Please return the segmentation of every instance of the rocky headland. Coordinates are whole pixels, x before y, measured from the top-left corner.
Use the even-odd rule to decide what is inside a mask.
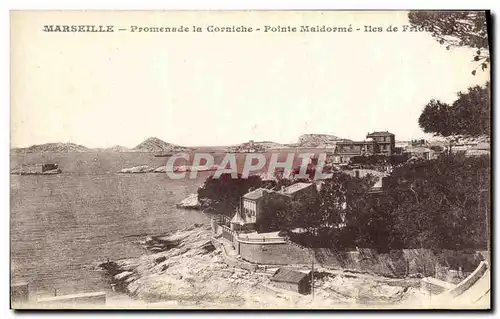
[[[140,165],[138,166],[137,166],[129,168],[125,168],[119,171],[119,173],[150,173],[155,171],[155,168],[151,167],[147,165]]]
[[[57,165],[51,164],[50,163],[50,168],[47,169],[47,164],[37,164],[33,165],[22,165],[19,167],[14,168],[11,170],[11,174],[16,175],[54,175],[62,173],[62,171]]]
[[[330,147],[336,145],[337,142],[343,140],[338,137],[333,135],[323,134],[304,134],[299,137],[299,138],[297,146],[300,147],[319,147],[321,148],[326,147]]]
[[[201,204],[198,199],[198,194],[195,193],[190,195],[186,198],[177,204],[176,207],[180,208],[189,209],[199,209],[201,208]]]
[[[249,270],[229,265],[226,248],[221,248],[219,240],[215,239],[209,226],[196,225],[166,236],[151,236],[137,243],[149,251],[146,255],[136,258],[124,259],[102,263],[97,267],[104,270],[115,289],[152,305],[162,302],[173,302],[174,306],[200,308],[299,308],[310,307],[343,308],[391,305],[415,297],[418,293],[416,280],[392,279],[364,274],[358,274],[340,270],[336,271],[316,268],[315,297],[284,290],[274,286],[270,278],[277,269],[277,266],[262,266]]]

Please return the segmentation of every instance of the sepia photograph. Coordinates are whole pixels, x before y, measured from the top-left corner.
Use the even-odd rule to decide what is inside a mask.
[[[491,75],[492,19],[490,11],[343,11],[339,10],[269,11],[262,10],[224,11],[12,10],[10,16],[10,309],[149,309],[160,310],[219,309],[280,309],[341,310],[430,309],[491,310],[491,131]]]

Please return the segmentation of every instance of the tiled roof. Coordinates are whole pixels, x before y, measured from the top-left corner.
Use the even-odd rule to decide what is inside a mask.
[[[287,194],[289,195],[299,191],[308,187],[312,185],[312,183],[306,183],[300,182],[292,185],[283,189],[282,193]]]
[[[254,216],[247,215],[247,214],[236,211],[235,215],[233,217],[230,222],[233,224],[243,225],[246,224],[251,224],[256,223],[256,217]]]
[[[273,276],[270,280],[273,281],[278,282],[295,283],[297,284],[302,280],[308,276],[307,274],[296,270],[288,269],[284,268],[280,268]]]
[[[236,211],[235,215],[234,216],[231,220],[231,223],[235,224],[239,224],[241,225],[245,223],[239,211]]]
[[[395,135],[387,131],[377,131],[375,132],[370,133],[366,136],[368,137],[375,136],[391,136]]]
[[[390,175],[388,173],[370,169],[356,169],[354,170],[347,170],[342,172],[344,173],[353,176],[357,175],[356,174],[357,171],[359,175],[361,178],[370,174],[377,177],[386,177]]]
[[[347,145],[353,145],[360,146],[368,144],[372,144],[376,142],[372,140],[354,141],[348,140],[350,141],[345,141],[337,142],[337,145],[342,145],[340,146]]]
[[[407,148],[407,152],[414,153],[419,153],[434,152],[433,150],[425,147],[409,147],[411,148]]]
[[[263,195],[264,190],[263,188],[259,188],[244,195],[243,198],[255,200],[261,198]]]
[[[234,214],[233,218],[231,220],[231,224],[243,225],[248,224],[255,224],[255,223],[257,219],[255,216],[247,215],[249,214],[241,213],[240,211],[236,211]]]

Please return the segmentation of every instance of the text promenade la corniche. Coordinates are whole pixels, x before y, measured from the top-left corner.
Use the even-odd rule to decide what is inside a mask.
[[[273,33],[285,33],[310,32],[329,33],[374,32],[427,32],[431,31],[422,27],[417,27],[410,25],[404,25],[396,26],[392,25],[386,26],[364,25],[359,27],[355,27],[351,25],[340,26],[326,25],[302,25],[298,26],[286,25],[264,25],[261,27],[257,27],[241,25],[235,26],[236,25],[226,26],[210,25],[202,27],[194,25],[192,26],[144,26],[132,25],[125,28],[119,27],[112,25],[43,25],[43,32],[49,32],[76,33],[80,32],[99,33],[127,32],[136,33],[198,33],[202,32],[217,33],[252,33],[256,32]]]

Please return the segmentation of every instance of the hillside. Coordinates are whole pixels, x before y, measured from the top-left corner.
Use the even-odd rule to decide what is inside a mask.
[[[32,153],[49,152],[58,153],[81,152],[88,152],[92,150],[84,146],[72,143],[45,143],[47,144],[34,145],[29,147],[23,148],[16,148],[12,149],[12,154]]]
[[[322,134],[304,134],[299,137],[298,146],[301,147],[321,147],[332,146],[341,139],[336,136],[332,135]]]
[[[263,141],[261,142],[257,142],[257,144],[262,145],[264,148],[269,149],[277,149],[281,148],[286,147],[286,145],[270,141]]]
[[[154,137],[150,137],[132,149],[132,151],[145,152],[163,153],[176,152],[184,152],[189,150],[189,148],[184,147],[177,145],[165,142],[160,139]]]

